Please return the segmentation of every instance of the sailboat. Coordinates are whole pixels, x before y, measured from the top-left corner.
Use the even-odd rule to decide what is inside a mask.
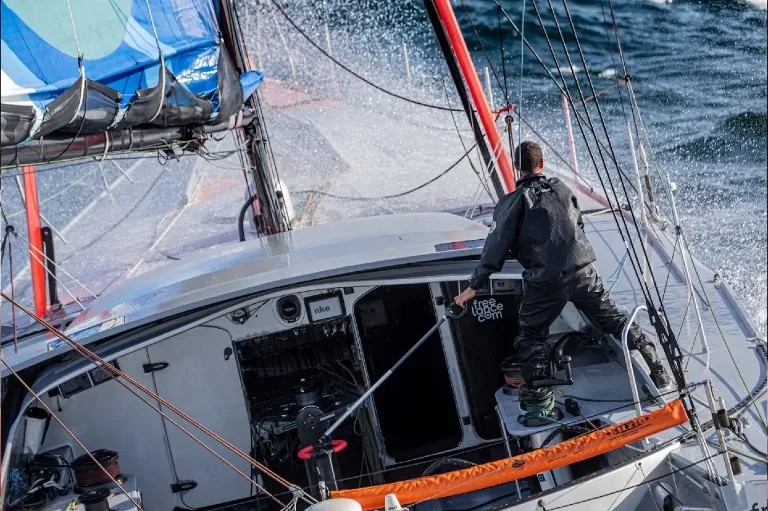
[[[585,227],[613,296],[658,343],[674,381],[673,389],[657,389],[643,360],[629,350],[626,338],[601,334],[569,303],[550,329],[552,378],[527,388],[515,367],[501,365],[511,356],[523,286],[522,267],[512,256],[465,310],[452,303],[477,263],[492,219],[492,208],[459,203],[450,211],[390,214],[294,229],[290,193],[279,178],[262,109],[261,74],[252,67],[235,3],[209,0],[135,0],[94,6],[68,0],[43,13],[24,3],[3,0],[2,174],[23,180],[26,231],[6,225],[5,258],[28,246],[32,305],[26,305],[12,284],[3,291],[2,381],[2,503],[8,510],[265,510],[310,509],[314,511],[421,510],[749,510],[766,508],[766,346],[724,281],[691,255],[676,211],[671,183],[660,181],[673,209],[667,217],[655,202],[650,142],[632,144],[633,170],[620,169],[607,134],[581,105],[591,101],[602,120],[598,97],[587,77],[577,91],[553,77],[591,152],[599,183],[565,171],[581,206]],[[163,262],[139,260],[118,276],[91,269],[92,282],[76,281],[88,295],[65,287],[69,300],[58,299],[64,265],[58,264],[50,224],[42,227],[35,189],[40,170],[78,161],[100,162],[109,157],[143,158],[148,154],[159,160],[239,156],[247,197],[224,195],[218,205],[236,210],[238,234],[204,250],[179,234]],[[515,173],[497,123],[501,115],[516,123],[513,105],[492,112],[449,0],[425,0],[424,5],[484,161],[482,178],[495,198],[515,190]],[[183,216],[164,217],[155,235],[158,243]],[[51,24],[73,36],[63,43],[50,37]],[[231,134],[231,146],[210,148],[223,133]],[[116,252],[107,258],[123,261],[136,255]],[[634,97],[627,72],[627,95]]]

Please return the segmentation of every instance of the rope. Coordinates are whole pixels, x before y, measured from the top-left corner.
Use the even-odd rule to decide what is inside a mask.
[[[574,112],[578,127],[586,146],[589,155],[596,172],[602,188],[610,207],[611,205],[608,191],[592,150],[589,144],[588,139],[578,112],[575,108],[557,57],[548,35],[542,18],[535,0],[531,0],[549,49],[562,83],[562,89],[550,72],[550,77],[562,92]],[[554,18],[572,74],[576,83],[582,102],[586,99],[581,91],[579,83],[576,78],[572,63],[560,29],[559,21],[554,13],[554,9],[550,0],[548,0],[550,8],[553,13]],[[627,236],[622,229],[617,216],[621,216],[628,235],[629,231],[622,215],[617,215],[615,211],[611,212],[622,240],[629,250]],[[620,203],[608,171],[608,168],[598,144],[598,151],[616,203]],[[595,140],[598,140],[590,118],[589,110],[585,109],[587,116],[587,123]],[[636,274],[640,275],[634,259],[630,258]],[[641,288],[645,299],[650,300],[645,288]],[[541,59],[537,57],[541,64],[546,67]],[[510,22],[512,20],[507,16]],[[628,242],[632,243],[630,238]]]
[[[33,258],[44,268],[46,272],[49,276],[54,278],[56,282],[60,285],[81,308],[82,310],[86,310],[84,306],[78,299],[63,283],[63,282],[52,273],[42,259],[32,252],[31,248],[27,248],[27,250],[32,258]],[[18,240],[18,237],[15,238]]]
[[[164,53],[162,52],[158,35],[151,8],[148,0],[146,0],[146,4],[150,21],[152,27],[160,62],[160,66],[159,67],[161,75],[160,84],[160,90],[163,91],[160,103],[157,110],[152,118],[147,122],[152,122],[159,116],[163,109],[165,102],[166,76],[167,74],[164,61]]]
[[[484,187],[486,192],[493,201],[493,196],[487,183],[487,182],[476,168],[470,156],[468,161],[472,169]],[[468,154],[472,149],[468,150],[464,141],[453,111],[450,111],[451,118],[458,137],[464,151]],[[451,107],[451,103],[444,76],[441,72],[440,77],[448,106]],[[470,116],[470,117],[474,125],[474,116]]]
[[[620,490],[618,490],[575,502],[572,502],[559,506],[547,508],[547,511],[554,511],[559,509],[563,509],[617,494],[640,487],[649,483],[665,479],[670,476],[687,470],[695,466],[709,461],[723,454],[723,452],[716,452],[713,454],[659,476],[648,479],[644,478],[643,482],[630,486],[626,486]]]
[[[20,376],[5,360],[0,359],[0,361],[19,382],[39,403],[60,426],[85,452],[86,454],[98,467],[120,490],[131,502],[139,511],[143,510],[142,506],[134,500],[131,496],[123,487],[97,459],[93,455],[66,425],[60,420],[40,397]]]
[[[82,58],[82,53],[79,45],[79,41],[77,35],[73,16],[71,8],[70,0],[66,0],[67,7],[73,33],[74,41],[76,46],[76,50],[78,55],[78,59],[81,60]]]
[[[739,366],[736,361],[728,341],[724,333],[710,301],[704,285],[695,263],[691,262],[705,298],[706,304],[711,314],[725,346],[737,372],[749,396],[750,404],[753,407],[763,426],[764,430],[768,432],[768,424],[756,402],[755,397],[748,387],[744,376]],[[687,239],[683,233],[683,242],[690,255],[690,248],[688,245]]]
[[[133,394],[139,396],[126,385],[125,380],[146,395],[157,401],[215,440],[235,454],[260,470],[287,488],[292,490],[296,487],[273,471],[242,451],[222,437],[206,427],[199,422],[128,375],[103,359],[87,348],[75,341],[16,301],[8,298],[4,293],[0,292],[0,296],[9,301],[38,323],[69,345],[73,349],[99,367],[99,365],[108,371],[120,385]],[[314,500],[311,496],[303,496],[304,500],[310,503]],[[184,428],[178,425],[182,431],[191,436]]]
[[[97,295],[69,273],[39,249],[31,244],[28,240],[20,236],[14,231],[12,233],[15,239],[23,241],[28,246],[27,250],[31,252],[32,249],[45,259],[46,262],[50,262],[54,267],[62,272],[67,276],[75,283],[77,284],[94,298],[97,298]],[[68,292],[68,293],[77,301],[73,294]],[[48,272],[47,263],[45,266]],[[50,275],[55,277],[53,274],[49,272]],[[33,257],[36,257],[33,253]],[[38,261],[42,263],[38,258]],[[61,282],[57,279],[59,283]]]
[[[9,274],[12,299],[15,299],[14,272],[13,267],[12,248],[12,244],[8,244],[9,258]],[[12,325],[14,337],[14,347],[15,353],[18,353],[18,336],[16,316],[16,311],[15,307],[11,307],[12,311]],[[9,232],[13,232],[13,226],[6,226],[6,234]]]
[[[310,36],[294,22],[277,2],[276,0],[271,0],[272,3],[288,22],[315,48],[325,56],[348,73],[367,84],[383,93],[401,100],[420,106],[442,111],[448,111],[461,112],[461,109],[455,109],[438,105],[431,104],[408,98],[388,90],[380,86],[352,70],[347,66],[336,59],[309,37]]]
[[[526,0],[523,0],[521,15],[521,41],[520,64],[520,88],[519,97],[518,112],[522,112],[523,98],[523,80],[524,58],[524,50],[525,46],[524,44],[525,38],[524,34],[525,26],[525,22]],[[518,141],[522,143],[522,124],[518,122]]]
[[[411,189],[401,192],[395,194],[370,197],[358,197],[338,195],[318,190],[305,190],[293,192],[297,194],[317,194],[332,198],[343,200],[360,201],[381,200],[401,197],[417,191],[433,183],[445,175],[458,166],[471,152],[477,144],[475,143],[457,160],[453,164],[436,176],[425,182]]]

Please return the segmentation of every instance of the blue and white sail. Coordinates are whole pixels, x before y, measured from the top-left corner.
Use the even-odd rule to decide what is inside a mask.
[[[226,119],[242,110],[244,97],[248,97],[263,80],[261,73],[252,70],[239,76],[222,41],[219,14],[212,0],[113,0],[109,2],[81,0],[1,0],[2,20],[1,78],[2,124],[0,146],[11,146],[52,134],[85,135],[134,126],[180,126]]]

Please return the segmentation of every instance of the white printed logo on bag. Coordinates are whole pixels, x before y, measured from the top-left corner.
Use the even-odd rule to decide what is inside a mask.
[[[496,302],[495,298],[489,298],[491,299],[477,300],[472,303],[472,313],[481,323],[487,321],[501,319],[503,318],[503,313],[504,305]]]

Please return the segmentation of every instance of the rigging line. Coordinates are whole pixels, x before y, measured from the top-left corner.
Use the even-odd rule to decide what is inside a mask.
[[[675,255],[678,247],[679,241],[679,237],[676,236],[673,248],[673,251],[669,261],[669,267],[668,271],[663,290],[663,293],[661,299],[663,303],[664,298],[665,298],[670,276],[671,276]]]
[[[66,343],[74,350],[96,365],[100,365],[113,375],[118,382],[124,386],[123,382],[116,377],[120,377],[178,415],[191,424],[202,431],[238,456],[251,464],[287,488],[292,489],[296,487],[273,471],[239,449],[228,441],[185,413],[177,407],[111,364],[107,362],[89,349],[75,341],[55,327],[16,301],[11,299],[4,293],[0,292],[0,296],[9,301],[42,326],[47,330]],[[312,504],[313,497],[308,495],[301,497],[306,501]]]
[[[522,112],[523,98],[523,81],[524,59],[525,37],[524,38],[526,4],[526,0],[523,0],[521,16],[521,41],[520,64],[520,88],[519,97],[518,112]],[[518,122],[518,143],[522,143],[522,124]]]
[[[581,61],[584,68],[588,84],[593,95],[596,93],[587,65],[586,61],[576,30],[568,5],[567,0],[562,0],[570,27],[573,34]],[[618,167],[616,155],[608,131],[607,125],[601,108],[599,99],[595,98],[595,104],[613,163]],[[620,171],[619,179],[624,195],[627,199],[631,220],[639,237],[642,232],[637,222],[637,217],[634,212],[622,173]],[[583,99],[583,93],[574,72],[564,40],[563,45],[566,50],[566,54],[579,94]],[[654,273],[650,272],[652,281],[657,296],[661,301],[661,295]],[[645,244],[641,240],[640,247],[645,260],[650,260]],[[640,260],[630,236],[630,246],[639,264]],[[607,177],[615,196],[617,195],[611,178],[606,166]],[[629,234],[629,228],[625,217],[621,214],[623,223]],[[588,107],[584,109],[591,126],[591,120]],[[548,0],[554,16],[554,9],[551,4],[552,0]],[[662,308],[662,313],[667,321],[666,313]],[[559,31],[559,22],[554,18]],[[598,150],[600,154],[602,159],[602,152]],[[640,275],[636,268],[636,273]],[[648,287],[647,283],[643,285]]]
[[[15,299],[15,291],[13,270],[12,247],[12,242],[8,244],[9,256],[9,267],[11,294],[12,298]],[[18,353],[18,332],[17,327],[16,312],[15,307],[11,306],[12,312],[12,322],[14,347],[15,353]],[[0,352],[3,350],[0,346]]]
[[[499,87],[505,94],[505,98],[509,98],[506,92],[506,87],[502,85],[502,83],[490,58],[474,23],[469,13],[464,0],[460,0],[467,20],[472,28],[475,35],[476,42],[478,42],[490,69]]]
[[[254,130],[258,125],[259,131],[263,129],[264,137],[271,161],[272,166],[268,171],[272,171],[277,179],[277,186],[281,188],[282,192],[282,182],[280,178],[279,172],[275,157],[273,148],[271,143],[271,139],[265,118],[262,105],[257,93],[253,96],[253,101],[256,105],[258,114],[257,113],[258,124],[254,123]],[[268,199],[273,200],[274,207],[281,209],[279,204],[274,204],[273,195],[272,193],[267,195]],[[291,226],[286,212],[281,212],[285,217],[286,225]],[[251,139],[250,146],[251,152],[255,152],[254,147],[254,141]],[[270,160],[265,158],[268,167]]]
[[[23,166],[35,166],[34,174],[92,163],[100,161],[97,156],[90,155],[59,159],[58,157],[48,161],[28,162],[23,164]],[[178,140],[169,145],[168,142],[138,149],[113,150],[109,154],[114,155],[133,153],[140,154],[148,153],[171,148],[177,148],[183,151],[191,144],[200,140]],[[135,156],[119,158],[110,157],[109,161],[144,159],[154,159],[155,155],[150,156]],[[0,179],[8,178],[18,176],[22,176],[25,172],[10,173],[6,172],[0,175]],[[17,163],[12,165],[0,166],[0,170],[18,169],[21,165]],[[185,152],[174,156],[178,158],[185,156],[197,156],[196,152]],[[69,162],[78,162],[70,165],[52,166]],[[46,168],[40,169],[36,167],[44,167]]]
[[[525,44],[562,96],[565,96],[569,102],[575,115],[576,119],[586,123],[582,113],[573,107],[574,103],[572,98],[563,87],[559,84],[557,80],[527,39],[523,38]],[[520,30],[503,7],[500,8],[502,13],[513,28],[517,31],[518,35],[521,34]],[[619,171],[624,174],[624,170],[615,162]],[[630,186],[634,191],[634,186],[627,176],[627,178],[630,182]],[[597,141],[599,146],[605,147],[598,139]],[[494,0],[497,6],[500,6],[499,0]],[[545,31],[545,40],[549,40]],[[582,137],[586,137],[585,136],[582,128]],[[526,122],[526,125],[531,128],[530,124]],[[606,192],[606,199],[609,199]],[[572,169],[569,163],[568,167]]]
[[[664,329],[669,342],[662,345],[679,385],[685,381],[680,358],[682,354],[679,344],[673,336],[670,321],[662,302],[660,302],[658,311],[665,324],[659,326],[659,330]],[[594,86],[570,11],[567,0],[562,0],[567,17],[586,76],[589,87],[593,94],[596,92]],[[618,169],[618,164],[599,99],[595,98],[595,104],[609,150],[609,154]],[[619,172],[619,181],[628,203],[628,209],[637,234],[641,236],[641,231],[629,197],[623,175]],[[692,426],[696,427],[698,423],[694,402],[689,398],[686,407]],[[642,273],[638,268],[640,261],[636,251],[634,242],[630,235],[629,242],[637,264],[633,260],[633,266],[638,279]],[[571,63],[564,40],[562,41],[571,70],[579,94],[583,99],[583,94]],[[644,294],[647,289],[649,305],[653,305],[650,287],[645,279],[640,279]],[[651,279],[657,298],[662,299],[654,271],[650,273]],[[646,245],[641,238],[640,247],[646,261],[650,260]],[[619,201],[611,177],[606,168],[606,174],[614,195]],[[557,18],[552,5],[552,0],[548,0],[557,26],[562,38]],[[621,215],[622,222],[629,235],[629,226],[625,215]],[[585,111],[591,128],[591,118],[588,107]],[[603,153],[598,146],[598,152],[603,160]]]
[[[48,267],[43,260],[34,253],[28,247],[27,250],[32,257],[44,268],[49,277],[54,279],[78,305],[83,310],[85,310],[85,306],[78,299],[64,284]],[[14,237],[14,241],[18,241],[19,237],[15,235]]]
[[[470,156],[468,161],[473,171],[477,176],[481,183],[484,187],[486,192],[493,201],[493,196],[490,191],[487,182],[476,168]],[[467,154],[471,151],[467,149],[460,131],[453,111],[450,111],[451,118],[457,134],[463,149]],[[440,76],[448,106],[451,107],[451,103],[447,87],[444,76],[441,71]]]
[[[79,42],[76,31],[71,7],[70,0],[66,0],[67,7],[72,30],[77,53],[78,55],[78,59],[82,61],[83,55],[80,48]]]
[[[507,113],[505,117],[505,130],[507,133],[509,149],[510,153],[514,153],[515,149],[513,142],[513,138],[512,117],[510,113],[509,114],[511,107],[509,99],[507,77],[503,39],[504,34],[501,28],[501,13],[497,7],[497,24],[499,35],[499,43],[502,67],[502,73],[504,80],[504,91],[505,102],[504,109]],[[498,111],[500,115],[502,110]],[[522,139],[517,142],[522,142]]]
[[[636,274],[641,275],[639,270],[640,260],[627,220],[623,214],[619,215],[627,235],[625,238],[616,214],[613,215],[623,240],[631,251],[630,259]],[[589,109],[585,108],[587,125],[597,144],[597,151],[605,170],[607,180],[616,202],[620,203],[617,191],[612,178],[598,137],[594,127]],[[568,64],[580,98],[584,101],[584,94],[576,74],[554,7],[551,0],[547,0],[563,47]],[[587,79],[593,95],[597,93],[592,82],[582,50],[567,5],[567,0],[563,0],[570,25],[576,41],[579,54],[587,75]],[[599,100],[595,97],[595,101],[608,145],[608,151],[616,168],[620,170],[610,139],[603,115]],[[652,304],[650,287],[642,278],[641,287],[645,299]],[[631,203],[627,205],[638,237],[641,233]],[[626,189],[624,176],[621,170],[618,177],[624,193],[628,201],[629,195]],[[656,283],[655,275],[651,271],[651,279],[654,285],[658,299],[661,296]],[[645,245],[641,243],[641,248],[646,260],[649,260]],[[563,75],[558,66],[558,72],[567,91],[567,86]],[[609,195],[599,171],[598,176],[605,192]],[[553,58],[557,61],[548,38],[545,33]],[[578,114],[576,116],[580,130],[584,136]],[[590,150],[590,155],[594,165],[596,163]],[[543,29],[543,22],[539,15],[539,19]],[[572,99],[568,93],[568,100],[572,103]]]
[[[75,435],[59,418],[40,397],[21,377],[5,360],[0,358],[0,361],[19,382],[26,390],[30,395],[34,397],[49,414],[60,426],[84,451],[88,456],[98,467],[120,490],[131,502],[139,511],[143,511],[143,507],[136,501],[93,455]]]
[[[618,81],[610,86],[600,91],[596,94],[592,96],[587,97],[586,100],[588,102],[594,99],[595,97],[600,96],[622,85],[624,82]],[[558,114],[564,113],[567,110],[563,109],[558,109],[552,111],[544,116],[537,118],[530,122],[539,122]],[[586,104],[578,100],[577,102],[574,102],[574,106],[581,106]]]
[[[604,27],[613,69],[616,74],[616,79],[615,84],[617,85],[621,83],[617,72],[613,46],[608,30],[608,24],[605,12],[605,4],[604,0],[601,0],[601,7],[604,23]],[[623,95],[619,89],[620,102],[623,118],[624,116],[625,123],[629,123],[624,103]],[[636,120],[634,117],[634,112],[632,112],[634,123],[635,121],[635,138],[639,141],[639,134],[637,128]],[[626,82],[629,78],[622,60],[623,73],[623,77]],[[620,49],[620,44],[618,38],[618,32],[616,32],[617,43]]]
[[[459,165],[471,152],[477,144],[475,142],[464,154],[449,167],[437,175],[426,182],[406,191],[389,195],[369,197],[358,197],[338,195],[318,190],[304,190],[293,192],[297,194],[317,194],[336,199],[356,201],[381,200],[401,197],[417,191],[433,183],[448,173]]]
[[[502,70],[502,75],[504,80],[503,89],[505,100],[505,106],[508,106],[510,103],[509,98],[507,76],[505,61],[505,57],[503,41],[503,32],[501,28],[501,12],[497,6],[497,24],[499,35],[499,45],[501,58]]]
[[[70,183],[66,186],[44,200],[39,202],[38,207],[41,207],[45,204],[69,191],[73,187],[83,184],[85,180],[98,170],[98,167],[96,167],[79,179]],[[26,212],[26,209],[22,209],[8,215],[7,218],[13,218],[22,214]]]
[[[566,81],[556,56],[551,42],[546,30],[535,0],[531,0],[540,25],[542,29],[549,50],[553,58],[558,73],[562,81],[563,93],[575,114],[580,132],[583,138],[589,155],[596,172],[602,188],[608,201],[610,207],[612,206],[606,185],[604,181],[596,160],[588,141],[582,122],[579,117],[578,112],[573,106],[573,101],[567,86]],[[622,229],[616,212],[612,210],[612,216],[616,224],[619,233],[628,251],[630,247],[627,243],[628,239],[632,247],[633,245],[625,220],[622,214],[618,215],[622,217],[622,221],[627,229],[627,236]],[[598,153],[599,153],[614,195],[614,199],[617,204],[620,204],[617,194],[612,184],[606,163],[598,146]],[[575,80],[575,74],[573,69],[573,65],[571,61],[560,30],[559,23],[555,16],[555,22],[561,37],[571,71]],[[631,256],[630,261],[636,274],[639,275],[638,266]],[[649,300],[649,295],[641,283],[641,289],[644,299]],[[585,109],[587,116],[588,126],[591,126],[591,121],[588,109]],[[575,81],[579,90],[582,101],[585,99],[581,91],[578,81]],[[591,133],[597,141],[597,137],[593,127]],[[549,0],[549,4],[554,16],[554,8]],[[560,84],[555,81],[556,85],[560,88]],[[634,254],[638,261],[637,254]]]
[[[703,293],[707,305],[720,335],[737,372],[750,398],[750,404],[755,410],[765,430],[768,431],[768,425],[762,413],[755,400],[757,396],[753,396],[747,384],[744,376],[739,366],[731,349],[730,344],[726,338],[721,325],[709,298],[702,280],[697,268],[696,264],[692,264]],[[682,239],[690,255],[690,248],[683,232]]]
[[[582,504],[630,490],[637,488],[649,483],[664,479],[670,476],[687,470],[699,464],[707,462],[712,459],[722,455],[723,451],[718,451],[713,454],[691,463],[673,470],[664,474],[648,479],[644,479],[641,483],[618,490],[586,499],[555,507],[546,507],[547,511],[554,511],[577,505]]]
[[[45,261],[51,263],[54,267],[62,272],[94,298],[98,296],[94,293],[77,279],[54,261],[38,248],[34,246],[27,240],[14,231],[12,233],[15,239],[23,241],[27,246],[29,250],[34,249],[39,255],[45,259]],[[61,283],[57,278],[56,281]]]
[[[277,2],[277,0],[270,0],[278,10],[295,29],[315,48],[319,51],[326,57],[344,70],[365,83],[382,92],[393,97],[397,98],[416,105],[443,111],[464,111],[457,109],[453,109],[439,105],[435,105],[408,98],[388,90],[380,86],[357,73],[336,59],[309,37],[310,36],[294,22]]]
[[[159,58],[160,70],[161,77],[159,90],[161,90],[165,92],[166,88],[167,72],[165,67],[164,54],[161,49],[160,43],[149,0],[146,0],[146,4],[149,16],[154,35]],[[161,113],[165,105],[165,94],[164,92],[157,110],[152,118],[148,122],[154,121]]]

